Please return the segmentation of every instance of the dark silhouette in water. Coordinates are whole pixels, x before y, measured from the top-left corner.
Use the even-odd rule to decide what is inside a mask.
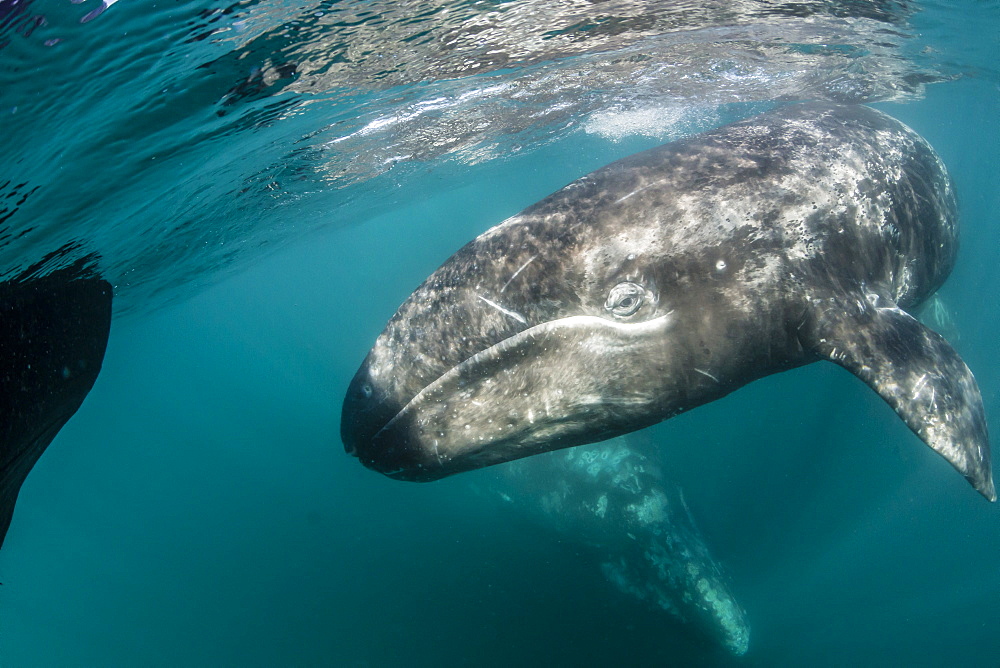
[[[8,530],[19,490],[30,470],[61,428],[78,409],[95,382],[103,361],[109,334],[112,309],[112,286],[95,274],[88,260],[80,260],[72,265],[46,273],[44,261],[24,271],[17,277],[0,284],[0,350],[4,359],[0,371],[0,547]]]

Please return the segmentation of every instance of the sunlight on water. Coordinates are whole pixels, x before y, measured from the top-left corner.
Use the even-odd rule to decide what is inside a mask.
[[[192,3],[151,8],[119,3],[90,22],[107,3],[5,2],[3,59],[16,65],[0,71],[13,172],[1,176],[30,194],[0,240],[5,274],[60,248],[70,257],[97,252],[117,291],[116,311],[146,311],[225,270],[272,250],[277,244],[321,227],[362,220],[384,206],[385,192],[415,184],[429,168],[497,162],[608,124],[609,114],[617,115],[615,137],[636,134],[666,138],[662,111],[654,129],[645,125],[654,110],[704,109],[706,121],[717,104],[787,99],[875,100],[917,97],[927,83],[945,77],[936,61],[918,52],[919,35],[910,35],[911,8],[893,3],[704,3],[474,2]]]

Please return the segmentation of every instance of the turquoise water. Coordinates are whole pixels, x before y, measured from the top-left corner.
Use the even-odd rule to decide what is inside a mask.
[[[387,318],[421,280],[468,239],[579,176],[622,155],[745,114],[780,97],[851,95],[901,118],[934,144],[956,181],[963,221],[962,255],[941,296],[954,324],[949,337],[979,379],[993,433],[1000,433],[1000,370],[994,358],[1000,309],[995,222],[1000,211],[1000,6],[991,2],[927,3],[895,28],[907,36],[885,56],[868,33],[855,33],[866,54],[835,61],[754,60],[714,33],[704,52],[685,42],[690,74],[715,63],[699,86],[685,88],[657,69],[604,70],[604,51],[537,52],[463,76],[452,57],[431,51],[384,68],[369,55],[345,51],[346,69],[306,67],[329,31],[346,43],[369,36],[318,29],[308,18],[365,3],[170,6],[119,2],[85,24],[78,21],[100,5],[27,2],[20,17],[45,16],[48,24],[31,31],[0,23],[10,42],[0,49],[1,184],[25,203],[4,224],[0,258],[7,273],[61,247],[72,254],[96,251],[116,291],[116,317],[102,374],[88,399],[27,477],[0,559],[0,663],[4,666],[547,665],[996,665],[1000,660],[1000,513],[914,437],[878,397],[833,364],[817,364],[767,379],[652,429],[670,471],[753,629],[748,654],[734,658],[614,591],[579,544],[532,521],[531,513],[500,512],[469,491],[479,472],[420,486],[385,479],[344,455],[338,437],[342,392]],[[828,53],[831,25],[795,25],[798,54]],[[603,45],[617,52],[674,48],[639,30],[635,42]],[[386,11],[388,33],[414,22]],[[477,3],[454,3],[454,13],[479,11]],[[431,12],[423,24],[451,21]]]

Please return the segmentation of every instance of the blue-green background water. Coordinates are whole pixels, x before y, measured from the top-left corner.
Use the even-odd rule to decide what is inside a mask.
[[[157,90],[179,62],[161,58],[145,70],[137,39],[112,61],[107,43],[149,24],[140,8],[122,2],[81,27],[75,21],[92,8],[52,4],[48,13],[76,11],[65,23],[106,50],[103,61],[87,51],[40,47],[19,36],[0,56],[4,69],[0,106],[7,110],[3,169],[42,185],[13,222],[41,221],[24,245],[2,248],[6,267],[69,237],[101,252],[120,301],[102,374],[88,399],[46,452],[25,483],[0,560],[0,666],[551,665],[997,665],[1000,660],[1000,509],[984,501],[859,381],[832,365],[817,364],[754,383],[733,395],[654,428],[665,464],[681,487],[716,558],[725,565],[752,628],[751,649],[743,659],[730,658],[615,593],[573,541],[543,531],[526,517],[478,504],[468,485],[477,472],[425,485],[383,479],[344,455],[337,435],[342,392],[385,321],[411,290],[447,256],[476,234],[599,165],[668,138],[673,130],[617,136],[585,132],[564,119],[515,134],[508,152],[499,138],[483,159],[456,161],[444,152],[347,183],[302,175],[301,154],[285,150],[335,114],[378,113],[378,93],[252,126],[215,113],[219,95],[207,93],[168,123],[114,109],[172,109]],[[962,213],[963,244],[958,266],[941,293],[955,324],[954,343],[980,382],[992,431],[1000,434],[1000,372],[995,347],[1000,318],[997,221],[1000,210],[1000,7],[991,1],[925,5],[913,24],[946,76],[905,100],[875,105],[911,125],[936,147],[955,179]],[[156,38],[180,52],[184,6],[156,9]],[[692,125],[717,123],[744,106],[716,107]],[[99,105],[70,91],[119,91]],[[141,153],[124,175],[115,160]],[[731,102],[767,103],[767,96],[754,94]],[[243,245],[232,258],[212,246]]]

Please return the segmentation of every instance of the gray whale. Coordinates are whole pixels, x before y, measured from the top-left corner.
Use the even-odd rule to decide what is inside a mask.
[[[666,478],[655,456],[655,443],[643,433],[517,460],[495,467],[492,475],[477,479],[476,490],[498,501],[501,506],[536,520],[537,524],[588,550],[613,588],[625,596],[641,602],[652,612],[674,619],[735,655],[744,655],[749,647],[750,629],[746,615],[732,593],[721,565],[712,555],[691,514],[680,488]]]
[[[721,397],[758,378],[819,360],[831,360],[856,375],[876,391],[923,441],[950,462],[986,499],[995,500],[984,408],[975,378],[951,345],[905,312],[929,298],[951,272],[957,251],[958,225],[954,191],[943,164],[926,141],[900,122],[868,107],[809,103],[785,107],[620,160],[583,177],[477,237],[452,256],[403,303],[382,332],[347,389],[340,431],[347,450],[369,467],[400,480],[427,480],[551,450],[598,441],[640,429]]]

